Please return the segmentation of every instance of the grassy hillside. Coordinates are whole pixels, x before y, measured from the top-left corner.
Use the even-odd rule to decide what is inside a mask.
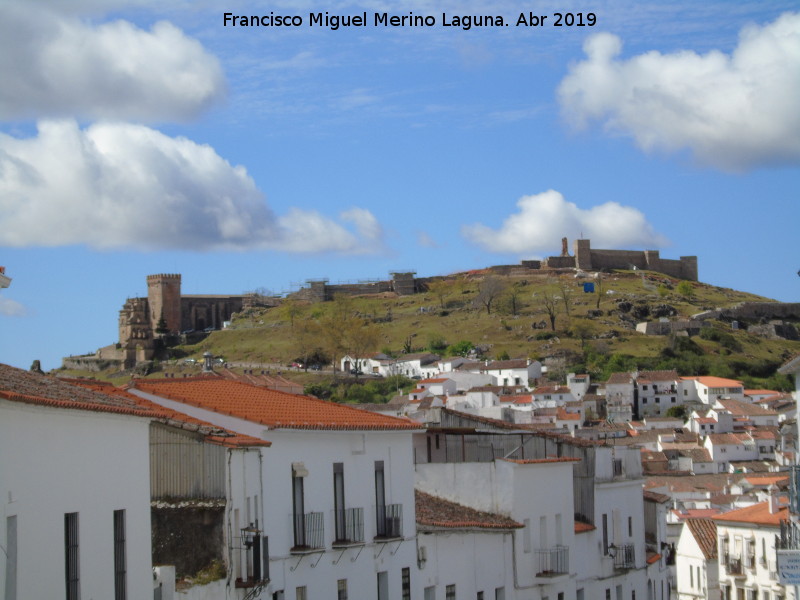
[[[618,272],[603,275],[601,279],[576,279],[573,275],[504,277],[477,272],[433,284],[428,292],[403,297],[387,294],[310,305],[292,301],[278,308],[252,309],[236,316],[229,330],[215,332],[197,345],[172,348],[162,362],[173,362],[189,357],[198,359],[206,350],[228,361],[285,365],[314,352],[329,359],[346,348],[332,349],[325,337],[356,338],[348,347],[367,353],[381,351],[394,354],[425,350],[447,355],[447,348],[464,340],[481,349],[486,358],[523,357],[547,361],[555,375],[575,370],[603,379],[611,372],[632,369],[677,368],[681,374],[710,374],[744,379],[749,386],[791,387],[787,379],[773,375],[776,367],[800,350],[800,342],[764,339],[717,321],[699,337],[648,336],[635,332],[635,323],[664,316],[679,318],[745,301],[767,301],[762,297],[699,283],[681,282],[656,273]],[[583,293],[584,281],[595,282],[596,293]],[[301,377],[307,382],[318,376],[309,372]]]

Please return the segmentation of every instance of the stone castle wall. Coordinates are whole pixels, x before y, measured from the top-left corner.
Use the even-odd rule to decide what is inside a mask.
[[[177,333],[181,331],[182,327],[181,298],[181,274],[159,274],[147,276],[149,315],[149,320],[154,332],[159,322],[163,317],[168,332]]]

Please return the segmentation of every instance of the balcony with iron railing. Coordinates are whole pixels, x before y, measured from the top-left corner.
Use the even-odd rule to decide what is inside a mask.
[[[741,558],[732,557],[731,555],[727,557],[723,557],[727,560],[724,560],[726,570],[729,575],[738,577],[741,576],[745,576],[743,562]]]
[[[317,551],[324,548],[324,520],[322,512],[312,512],[308,513],[292,515],[294,541],[294,545],[290,551],[295,554],[300,554]]]
[[[612,557],[614,561],[614,568],[619,570],[635,568],[635,548],[634,544],[624,544],[616,546],[612,544],[609,549],[609,553]]]
[[[569,573],[569,547],[559,545],[551,548],[536,550],[537,570],[537,577],[552,577]]]
[[[364,544],[364,521],[363,508],[350,508],[350,509],[333,510],[334,532],[334,536],[333,547]]]
[[[402,521],[402,504],[388,504],[386,505],[380,505],[376,507],[376,532],[375,539],[379,541],[395,539],[403,537]]]

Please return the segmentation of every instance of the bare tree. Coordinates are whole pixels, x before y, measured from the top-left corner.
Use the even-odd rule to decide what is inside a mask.
[[[596,281],[596,292],[597,296],[596,301],[596,308],[599,309],[601,300],[603,293],[603,287],[604,281],[602,275],[603,274],[598,271]]]
[[[541,297],[542,303],[550,321],[551,329],[555,332],[555,324],[557,316],[558,302],[558,297],[554,296],[550,291],[545,289],[545,290],[541,292]]]
[[[477,304],[486,308],[487,314],[491,314],[491,309],[492,305],[504,292],[507,286],[504,280],[495,276],[490,275],[485,277],[480,285],[478,294],[474,300]]]
[[[564,305],[565,311],[567,318],[571,318],[571,303],[573,291],[568,282],[564,281],[559,281],[559,289],[561,293],[561,299]]]
[[[522,298],[523,286],[518,282],[508,287],[505,296],[507,304],[508,310],[512,315],[516,316],[522,307]]]
[[[441,309],[446,309],[446,300],[453,292],[453,283],[444,279],[440,279],[428,283],[428,291],[436,297],[439,302]]]

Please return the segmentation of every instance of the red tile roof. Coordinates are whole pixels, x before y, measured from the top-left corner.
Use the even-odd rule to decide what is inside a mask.
[[[415,489],[416,520],[418,525],[437,528],[498,529],[514,529],[523,528],[522,524],[504,516],[474,509],[420,491]]]
[[[679,378],[683,380],[694,380],[707,387],[712,388],[734,388],[738,387],[742,389],[743,385],[741,381],[724,378],[713,376],[686,376]]]
[[[715,559],[717,556],[717,532],[716,525],[713,520],[706,518],[689,518],[684,521],[689,530],[703,553],[705,559]]]
[[[145,417],[157,417],[155,411],[141,406],[130,398],[108,395],[96,391],[78,387],[54,377],[29,372],[6,365],[0,364],[0,397],[12,401],[65,409],[73,409],[123,414]]]
[[[579,521],[574,521],[574,533],[578,534],[596,530],[596,527],[590,524]]]
[[[287,393],[249,385],[241,382],[216,379],[186,378],[161,380],[134,380],[133,385],[144,392],[231,416],[262,424],[270,428],[343,430],[419,430],[421,425],[408,420],[359,410],[355,408],[306,396]]]
[[[786,506],[781,507],[774,513],[769,513],[769,501],[743,508],[737,509],[711,517],[718,523],[739,523],[778,527],[781,521],[789,520],[789,512]]]
[[[763,407],[758,404],[753,404],[733,399],[721,399],[716,401],[723,406],[727,410],[736,417],[739,416],[777,416],[777,412],[763,408]]]
[[[534,389],[533,392],[534,395],[551,394],[568,394],[572,392],[568,387],[562,386],[541,386]]]
[[[153,411],[156,415],[159,421],[169,425],[197,431],[205,436],[207,442],[228,447],[234,447],[271,446],[271,442],[225,429],[204,421],[165,407],[130,393],[107,382],[79,380],[67,380],[75,385],[107,394],[130,399],[141,407]]]
[[[676,370],[663,370],[661,371],[642,371],[638,373],[637,382],[642,383],[661,381],[677,381],[681,379]]]

